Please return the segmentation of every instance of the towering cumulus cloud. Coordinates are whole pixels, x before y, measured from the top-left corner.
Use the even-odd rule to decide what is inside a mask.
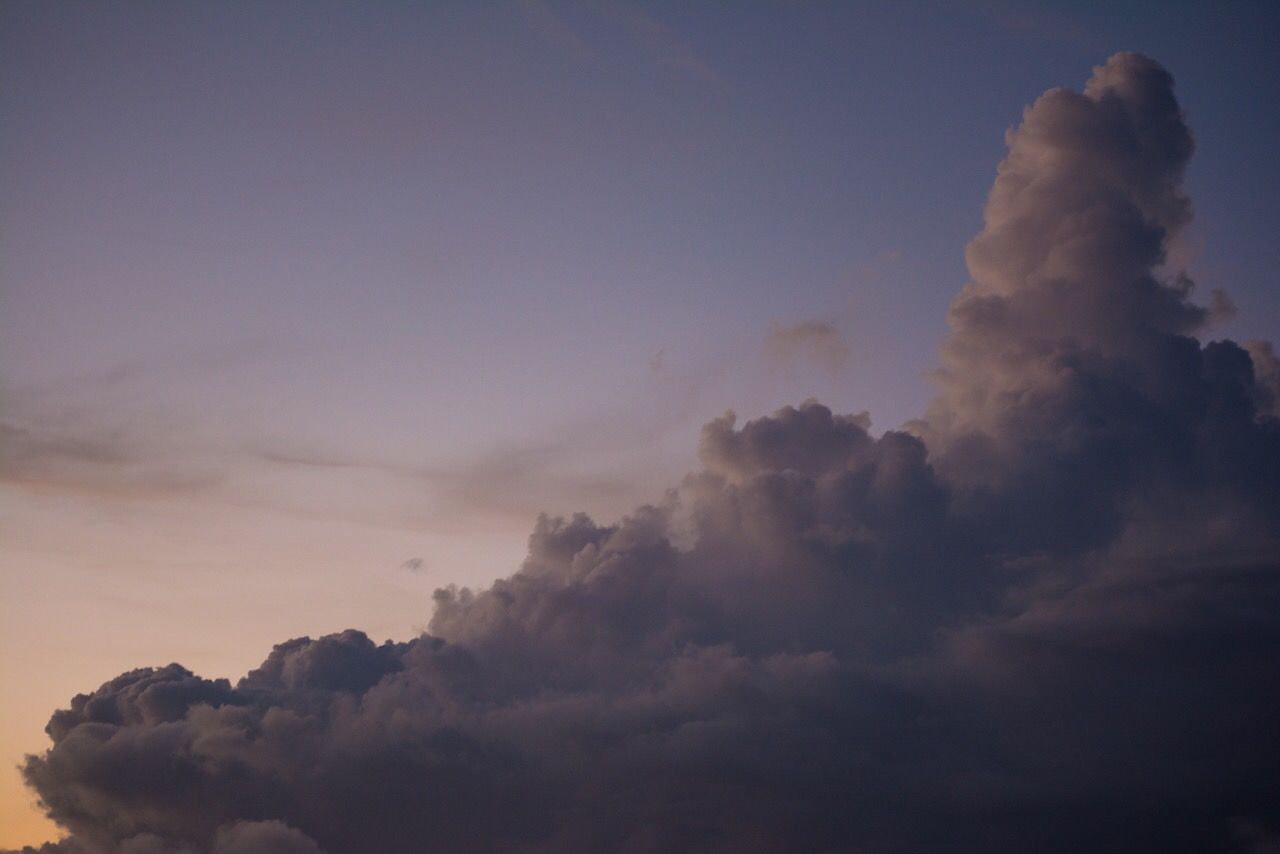
[[[704,427],[699,470],[665,501],[607,526],[583,516],[538,521],[522,569],[486,590],[438,590],[429,636],[377,646],[359,632],[284,642],[238,684],[200,678],[177,665],[128,672],[53,714],[49,752],[28,759],[23,773],[50,813],[72,835],[53,850],[94,854],[289,852],[866,851],[1262,851],[1280,829],[1280,432],[1277,358],[1265,343],[1198,342],[1207,312],[1190,301],[1190,280],[1164,267],[1166,249],[1190,216],[1180,182],[1193,146],[1166,72],[1149,58],[1121,53],[1096,70],[1083,93],[1054,89],[1032,105],[1013,132],[986,209],[985,227],[966,252],[972,280],[953,304],[934,406],[906,431],[871,436],[867,416],[841,416],[812,401],[739,426],[732,413]]]

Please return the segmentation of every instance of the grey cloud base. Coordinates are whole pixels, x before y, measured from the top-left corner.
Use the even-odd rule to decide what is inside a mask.
[[[1190,302],[1191,282],[1163,270],[1166,246],[1191,215],[1180,181],[1193,145],[1164,70],[1148,58],[1121,53],[1096,70],[1083,93],[1054,89],[1029,108],[1010,141],[968,262],[974,280],[953,303],[935,405],[906,431],[871,436],[866,416],[837,416],[814,401],[738,426],[731,414],[706,426],[700,448],[703,465],[663,502],[604,527],[583,516],[538,521],[521,571],[485,590],[438,590],[429,636],[377,646],[359,632],[285,642],[238,684],[200,678],[178,666],[132,671],[75,700],[50,720],[51,749],[26,761],[25,778],[70,837],[43,850],[95,854],[288,852],[841,851],[1268,851],[1280,832],[1280,448],[1280,372],[1269,344],[1197,341],[1208,313]]]

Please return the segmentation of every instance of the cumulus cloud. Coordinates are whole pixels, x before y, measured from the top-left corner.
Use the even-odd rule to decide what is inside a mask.
[[[1082,93],[1054,89],[1036,101],[1011,133],[979,234],[966,251],[972,280],[952,305],[934,405],[909,431],[872,436],[866,415],[839,416],[813,400],[740,425],[732,412],[703,429],[700,468],[662,501],[608,525],[583,516],[539,519],[520,570],[483,590],[439,589],[428,635],[379,646],[359,632],[285,641],[239,683],[201,678],[178,665],[129,672],[74,700],[49,721],[50,750],[28,758],[23,772],[50,815],[72,835],[46,851],[98,854],[141,852],[696,851],[1261,851],[1279,828],[1280,744],[1273,731],[1280,708],[1280,437],[1276,360],[1269,345],[1198,341],[1210,313],[1193,302],[1186,277],[1162,275],[1167,247],[1191,216],[1180,182],[1193,146],[1165,69],[1138,54],[1118,54],[1096,70]]]

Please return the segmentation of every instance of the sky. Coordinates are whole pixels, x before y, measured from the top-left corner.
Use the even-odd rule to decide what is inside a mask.
[[[887,610],[862,615],[867,635],[809,636],[752,598],[681,641],[705,645],[698,659],[660,665],[693,681],[689,672],[741,668],[764,694],[790,691],[825,661],[783,662],[782,654],[833,654],[842,666],[875,649],[876,678],[924,655],[915,635],[882,622],[884,612],[909,614],[906,625],[952,631],[957,649],[989,663],[1002,655],[976,626],[1021,601],[1011,620],[1085,607],[1055,599],[1052,606],[1027,591],[1093,589],[1092,560],[1126,564],[1225,554],[1218,539],[1172,543],[1166,525],[1187,504],[1223,507],[1216,531],[1232,530],[1231,570],[1251,578],[1276,557],[1274,495],[1225,462],[1183,482],[1124,431],[1154,404],[1162,412],[1141,437],[1169,436],[1167,449],[1232,447],[1263,475],[1276,469],[1274,427],[1258,427],[1269,406],[1268,364],[1257,345],[1184,352],[1204,363],[1192,386],[1215,387],[1250,362],[1250,416],[1216,427],[1167,399],[1186,375],[1165,363],[1186,342],[1274,340],[1280,330],[1280,65],[1273,5],[1115,3],[9,3],[0,8],[0,850],[54,839],[68,830],[104,846],[102,828],[67,805],[63,765],[16,767],[50,746],[44,727],[54,711],[121,673],[178,662],[201,676],[231,679],[259,667],[275,643],[352,629],[375,643],[430,633],[479,657],[519,661],[489,585],[523,567],[533,577],[578,578],[587,558],[560,566],[561,539],[609,555],[611,539],[663,542],[677,557],[633,559],[668,584],[669,564],[776,598],[763,569],[749,580],[726,577],[729,507],[761,502],[763,472],[799,471],[822,493],[825,472],[894,471],[919,487],[842,510],[886,539],[884,559],[932,580],[858,591]],[[1195,145],[1180,150],[1181,122],[1136,133],[1143,157],[1117,155],[1093,124],[1055,101],[1036,101],[1055,86],[1086,93],[1137,88],[1135,116],[1168,107],[1145,66],[1118,65],[1088,92],[1091,70],[1120,50],[1152,56],[1176,81],[1173,90]],[[1015,593],[928,575],[938,554],[903,556],[888,519],[932,517],[936,494],[961,497],[916,535],[976,565],[995,554],[1020,567],[1053,566]],[[356,833],[289,812],[288,829],[182,821],[143,829],[217,853],[255,850],[253,833],[311,833],[336,854]],[[1046,390],[1045,340],[1083,347],[1070,364],[1106,364],[1093,388],[1140,389],[1124,419],[1111,413],[1123,395]],[[1053,234],[1062,279],[1107,285],[1057,303],[1015,261],[1035,242],[1002,222]],[[1056,195],[1022,201],[1009,186],[1036,157],[1079,130],[1079,173],[1044,178]],[[517,818],[503,831],[557,840],[551,850],[642,840],[620,827],[574,827],[578,837]],[[424,651],[372,646],[342,634],[333,643],[382,677]],[[1081,411],[1126,439],[1065,450],[1054,444]],[[544,624],[545,657],[527,664],[559,690],[566,640]],[[1082,261],[1056,227],[1122,235]],[[639,506],[702,508],[659,537]],[[1073,208],[1109,169],[1146,177]],[[292,708],[265,667],[242,695]],[[1274,815],[1232,814],[1238,837],[1264,839]],[[1038,402],[1052,430],[1000,400],[1010,389]],[[654,626],[689,624],[641,598],[626,600]],[[780,564],[802,563],[783,534],[757,545]],[[980,310],[984,299],[1008,299],[1017,335]],[[943,701],[897,670],[889,683],[926,703]],[[819,625],[829,618],[809,597],[785,601]],[[589,513],[595,522],[536,523],[539,514]],[[35,809],[33,786],[61,818],[62,831]],[[1274,625],[1262,624],[1256,651],[1275,651]],[[1156,231],[1144,238],[1122,218],[1132,210]],[[1232,693],[1222,707],[1277,708]],[[622,703],[592,675],[592,698]]]

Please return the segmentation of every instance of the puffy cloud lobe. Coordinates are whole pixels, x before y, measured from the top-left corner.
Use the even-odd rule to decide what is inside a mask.
[[[771,417],[748,422],[739,432],[734,429],[736,418],[732,412],[704,426],[699,457],[709,472],[740,481],[762,472],[793,470],[811,477],[843,466],[859,451],[872,444],[868,432],[870,421],[868,416],[836,416],[823,406],[810,402],[798,408],[786,407]]]
[[[268,852],[575,851],[1261,850],[1279,827],[1280,748],[1272,732],[1280,706],[1280,435],[1277,362],[1268,344],[1196,341],[1207,312],[1193,305],[1186,277],[1160,274],[1167,245],[1190,215],[1179,185],[1192,146],[1165,71],[1145,57],[1122,53],[1097,70],[1082,94],[1055,89],[1027,110],[988,202],[985,227],[967,253],[973,281],[954,302],[936,404],[909,431],[872,436],[866,416],[839,416],[814,401],[739,425],[731,413],[704,428],[701,468],[665,501],[608,526],[583,517],[538,520],[521,570],[483,590],[440,589],[427,636],[378,646],[358,632],[284,642],[238,684],[199,678],[177,665],[121,675],[52,716],[49,752],[28,759],[23,773],[71,838],[45,850],[99,854]]]
[[[1190,335],[1205,324],[1209,313],[1189,301],[1191,282],[1184,275],[1158,276],[1167,246],[1190,217],[1180,181],[1193,147],[1164,70],[1146,57],[1120,53],[1095,73],[1083,94],[1056,89],[1039,98],[1008,138],[1010,149],[988,200],[983,231],[966,250],[972,279],[949,312],[952,332],[943,346],[942,393],[921,427],[935,463],[966,497],[966,511],[998,528],[991,535],[1004,548],[1012,531],[1029,547],[1095,549],[1121,536],[1132,502],[1151,502],[1153,490],[1175,489],[1199,502],[1197,487],[1213,481],[1238,486],[1249,480],[1273,502],[1277,480],[1275,428],[1255,423],[1270,397],[1252,374],[1250,357],[1229,341],[1203,347]]]
[[[1246,343],[1246,348],[1250,356],[1255,377],[1255,382],[1252,386],[1253,402],[1256,412],[1263,417],[1280,418],[1280,359],[1276,356],[1272,344],[1266,341],[1254,340]]]
[[[319,854],[324,854],[323,850],[304,834],[278,821],[238,821],[218,828],[209,854]],[[150,833],[143,833],[125,840],[116,849],[122,854],[197,854],[196,849],[170,841]],[[56,843],[48,843],[37,848],[24,847],[19,854],[101,854],[108,849],[74,838],[69,838]]]

